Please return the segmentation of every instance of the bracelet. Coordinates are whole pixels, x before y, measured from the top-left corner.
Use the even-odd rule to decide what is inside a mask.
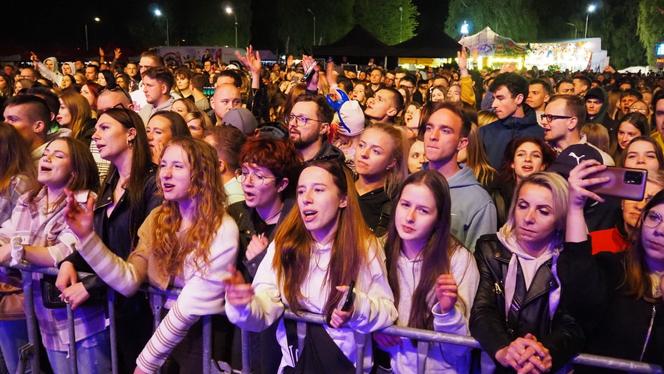
[[[24,247],[22,243],[23,241],[20,236],[15,236],[10,240],[11,254],[11,259],[10,266],[15,266],[21,264],[23,260],[25,254]]]

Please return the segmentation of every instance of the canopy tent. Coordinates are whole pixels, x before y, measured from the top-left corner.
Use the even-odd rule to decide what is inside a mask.
[[[390,47],[376,38],[375,36],[361,26],[356,25],[344,36],[335,42],[327,45],[313,47],[313,54],[320,57],[327,56],[336,56],[359,57],[371,56],[374,57],[390,55]]]
[[[526,48],[518,44],[511,39],[500,35],[493,31],[490,27],[487,27],[476,34],[464,37],[458,42],[469,50],[471,56],[521,56],[526,54]]]
[[[459,43],[441,30],[430,29],[424,30],[420,33],[412,38],[396,45],[392,46],[392,56],[419,58],[451,58],[456,57],[457,52],[461,47]]]

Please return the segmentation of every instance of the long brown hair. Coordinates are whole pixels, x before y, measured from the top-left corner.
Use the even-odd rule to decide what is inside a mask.
[[[341,195],[347,197],[347,206],[340,209],[338,227],[336,231],[326,278],[330,293],[323,312],[329,320],[334,309],[344,294],[336,289],[336,285],[348,285],[351,281],[356,280],[360,270],[368,261],[368,249],[376,243],[376,238],[363,220],[350,172],[337,161],[328,160],[310,162],[303,171],[312,167],[322,168],[331,174],[333,180]],[[276,271],[279,284],[291,309],[297,313],[302,310],[302,295],[300,289],[308,274],[314,240],[302,221],[299,208],[296,203],[278,228],[275,237],[275,254],[272,265]]]
[[[89,103],[85,97],[79,93],[72,90],[66,90],[61,93],[59,97],[70,112],[71,118],[71,122],[68,127],[72,130],[72,137],[79,138],[86,124],[92,117],[92,110]]]
[[[11,184],[12,178],[19,175],[25,176],[32,185],[36,180],[36,172],[28,146],[14,127],[6,122],[0,122],[0,144],[3,144],[0,148],[0,195],[5,193]]]
[[[653,302],[652,288],[651,281],[648,275],[648,267],[646,263],[646,258],[645,249],[642,242],[642,237],[643,223],[644,219],[651,209],[660,204],[664,204],[664,189],[655,194],[652,198],[645,206],[639,220],[638,229],[633,231],[631,240],[632,245],[625,253],[625,278],[623,284],[625,287],[625,294],[633,297],[637,299],[645,299],[648,301]]]
[[[130,143],[132,150],[131,170],[129,179],[127,183],[126,190],[129,201],[131,213],[130,231],[133,245],[137,242],[137,238],[136,233],[143,220],[145,207],[143,203],[143,199],[145,192],[145,185],[152,174],[150,172],[153,168],[146,131],[141,117],[134,111],[120,107],[114,107],[105,111],[102,115],[107,115],[117,121],[127,130],[133,128],[137,131],[135,137]],[[100,192],[100,196],[104,195],[107,188],[113,189],[117,186],[103,183]],[[107,180],[115,174],[116,168],[112,163],[106,177]]]
[[[419,281],[413,295],[400,295],[398,276],[398,261],[402,251],[403,243],[397,231],[394,219],[390,223],[386,245],[386,253],[388,257],[388,280],[395,298],[395,304],[398,305],[401,296],[410,300],[412,306],[408,322],[409,327],[424,329],[433,329],[433,316],[431,309],[434,303],[434,290],[437,277],[442,274],[449,273],[451,268],[450,261],[453,253],[460,245],[450,232],[451,201],[448,184],[444,177],[436,171],[430,170],[422,170],[410,175],[403,183],[398,195],[399,200],[405,187],[410,184],[423,185],[431,191],[434,197],[438,216],[429,238],[421,252],[422,260],[422,267]],[[398,201],[396,199],[392,212],[392,217],[395,217]]]
[[[180,240],[177,235],[182,221],[181,213],[177,202],[164,200],[156,213],[155,222],[155,228],[152,234],[153,252],[160,270],[165,274],[178,274],[181,270],[187,256],[193,252],[195,266],[200,270],[205,266],[209,265],[209,255],[211,243],[215,236],[224,216],[226,196],[222,182],[219,168],[217,154],[213,147],[203,141],[189,137],[174,138],[169,142],[164,151],[169,147],[178,146],[186,152],[191,171],[191,183],[189,187],[189,194],[196,202],[196,217],[200,218],[201,222],[191,226]],[[157,183],[160,193],[162,193],[161,183]]]

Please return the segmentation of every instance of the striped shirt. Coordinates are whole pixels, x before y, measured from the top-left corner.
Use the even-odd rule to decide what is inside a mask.
[[[7,244],[12,237],[19,236],[23,238],[23,244],[46,247],[53,260],[54,266],[72,252],[71,246],[75,241],[75,236],[67,226],[64,217],[64,200],[49,212],[46,211],[46,188],[43,188],[35,197],[32,202],[28,202],[28,195],[23,195],[19,200],[9,220],[3,223],[0,229],[0,244]],[[43,343],[47,350],[67,351],[69,342],[66,309],[46,309],[43,304],[40,284],[41,274],[33,273],[34,307],[40,330]],[[100,306],[81,306],[74,311],[75,336],[77,342],[104,330],[107,324],[104,309]],[[87,348],[87,343],[83,342],[82,346]]]
[[[210,248],[209,265],[197,268],[192,254],[186,258],[181,272],[184,285],[178,297],[169,300],[166,305],[170,310],[161,323],[139,356],[136,363],[141,370],[147,373],[157,372],[173,349],[186,335],[189,329],[201,316],[222,313],[224,309],[224,285],[222,280],[228,275],[227,270],[230,265],[235,264],[239,239],[239,232],[236,224],[229,215],[225,215]],[[85,238],[79,238],[77,248],[79,252],[105,283],[113,286],[115,290],[126,296],[134,294],[147,277],[151,284],[161,289],[166,289],[173,281],[172,277],[159,269],[153,255],[151,239],[154,228],[156,215],[160,208],[152,211],[138,230],[139,243],[126,262],[109,250],[94,232]]]

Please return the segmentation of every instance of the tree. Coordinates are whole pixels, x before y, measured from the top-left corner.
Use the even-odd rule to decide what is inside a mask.
[[[360,25],[372,33],[381,41],[389,45],[393,45],[411,38],[415,35],[415,30],[418,24],[417,19],[418,13],[417,9],[410,0],[385,0],[381,1],[369,0],[356,0],[354,8],[355,19],[355,23]]]
[[[637,13],[634,8],[634,4],[620,0],[616,1],[605,1],[599,11],[599,27],[593,27],[596,23],[591,24],[589,35],[602,37],[602,48],[608,51],[611,65],[618,68],[636,65],[643,65],[646,61],[646,52],[642,44],[634,42],[634,35],[637,28]]]
[[[465,20],[474,26],[472,32],[476,32],[487,26],[491,27],[495,32],[519,42],[532,41],[537,40],[537,33],[538,17],[534,10],[533,0],[504,0],[498,7],[493,0],[451,0],[449,4],[449,14],[445,26],[446,33],[453,37],[460,37],[460,26]]]
[[[648,63],[654,66],[656,62],[655,49],[656,43],[664,40],[664,0],[641,0],[638,7],[638,12],[637,29],[639,38],[647,52]]]

